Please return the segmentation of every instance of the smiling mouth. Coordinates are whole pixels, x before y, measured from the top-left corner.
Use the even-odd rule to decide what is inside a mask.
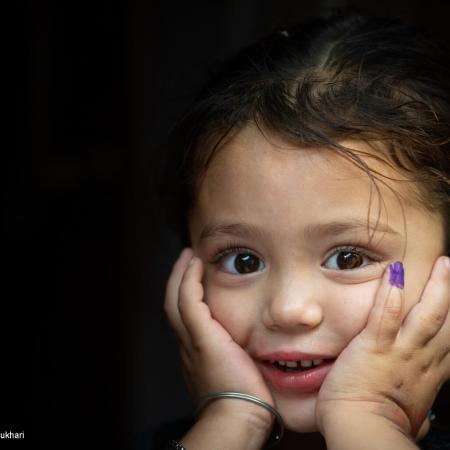
[[[315,359],[313,360],[301,360],[295,361],[273,360],[265,361],[264,363],[284,372],[302,372],[310,370],[321,366],[327,363],[333,362],[336,359]]]

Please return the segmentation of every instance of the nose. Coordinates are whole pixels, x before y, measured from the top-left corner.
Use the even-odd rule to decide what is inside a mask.
[[[320,295],[320,291],[317,285],[317,281],[297,273],[290,275],[285,275],[277,280],[272,280],[269,292],[270,292],[263,315],[263,321],[266,327],[273,330],[288,330],[311,329],[317,327],[323,320],[323,309]]]

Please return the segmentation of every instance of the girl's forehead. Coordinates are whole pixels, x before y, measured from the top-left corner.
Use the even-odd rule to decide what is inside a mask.
[[[416,186],[403,174],[392,165],[387,162],[386,152],[382,144],[374,142],[370,143],[358,140],[342,141],[338,143],[353,153],[370,171],[366,170],[343,153],[334,148],[295,145],[287,142],[277,135],[273,133],[266,132],[254,125],[248,125],[235,135],[221,147],[213,158],[207,170],[205,178],[225,181],[246,175],[250,177],[254,175],[263,177],[267,183],[271,178],[274,182],[281,182],[290,175],[295,182],[303,182],[317,178],[316,182],[323,182],[325,176],[327,181],[362,180],[366,183],[378,178],[382,184],[395,190],[399,196],[404,196],[407,203],[415,196]]]
[[[368,218],[368,212],[375,222],[381,213],[390,218],[397,217],[399,222],[404,222],[403,208],[418,209],[421,214],[426,214],[426,208],[418,202],[415,185],[391,165],[384,161],[382,151],[362,141],[340,142],[345,146],[353,150],[372,171],[370,175],[360,167],[331,148],[300,147],[286,142],[274,134],[264,133],[257,127],[249,125],[224,144],[213,158],[199,187],[193,214],[201,212],[203,217],[220,214],[245,215],[255,212],[255,220],[274,215],[282,216],[287,220],[294,220],[301,211],[313,211],[318,214],[328,214],[345,215],[356,209],[362,218]]]

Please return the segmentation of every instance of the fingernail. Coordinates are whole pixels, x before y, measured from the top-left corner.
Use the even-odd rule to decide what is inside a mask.
[[[398,287],[396,288],[403,289],[404,287],[404,271],[403,264],[399,261],[398,261],[393,264],[389,264],[389,283],[393,286]]]
[[[191,251],[191,249],[187,247],[186,247],[180,252],[179,257],[180,260],[187,252]]]
[[[428,417],[430,421],[430,422],[434,420],[435,420],[436,416],[434,412],[430,409],[428,413]]]
[[[450,270],[450,259],[449,257],[445,257],[444,259],[444,263],[447,270]]]
[[[188,264],[188,266],[191,266],[195,261],[196,257],[194,255],[190,260]]]

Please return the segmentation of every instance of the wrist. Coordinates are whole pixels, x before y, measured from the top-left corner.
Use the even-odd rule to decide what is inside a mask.
[[[186,435],[182,438],[181,442],[187,449],[204,450],[210,450],[213,448],[219,448],[225,450],[258,450],[262,449],[270,434],[273,423],[273,419],[268,411],[258,411],[243,402],[237,402],[237,408],[225,403],[231,403],[222,399],[209,404],[205,407],[200,414],[196,423]]]
[[[389,424],[397,428],[406,434],[411,434],[412,430],[411,423],[406,413],[395,403],[386,400],[384,403],[360,401],[344,405],[337,403],[330,402],[327,408],[322,408],[319,423],[320,430],[328,428],[331,424],[335,424],[341,422],[343,418],[348,418],[371,417],[376,418],[377,422]]]
[[[327,448],[331,450],[342,450],[350,448],[370,449],[401,450],[417,449],[413,438],[407,430],[405,426],[401,426],[400,423],[404,424],[404,418],[402,414],[398,414],[389,408],[385,409],[370,411],[355,407],[337,409],[334,413],[330,413],[324,416],[321,425],[321,431],[327,443]]]
[[[199,416],[199,421],[204,419],[221,421],[238,422],[248,430],[267,439],[269,436],[274,424],[274,417],[270,411],[258,405],[246,401],[235,399],[228,399],[222,398],[211,402],[203,408]]]

